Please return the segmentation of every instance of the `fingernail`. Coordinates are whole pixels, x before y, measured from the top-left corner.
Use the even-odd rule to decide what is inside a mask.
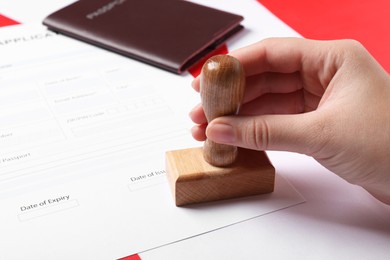
[[[229,144],[233,144],[236,140],[233,127],[231,125],[225,124],[210,124],[207,128],[206,134],[208,139],[218,143]]]

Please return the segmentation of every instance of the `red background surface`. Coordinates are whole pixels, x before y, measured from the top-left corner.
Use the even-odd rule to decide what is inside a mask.
[[[388,72],[390,72],[390,28],[390,0],[294,0],[257,0],[282,20],[306,38],[326,40],[331,39],[343,39],[348,38],[360,41]]]

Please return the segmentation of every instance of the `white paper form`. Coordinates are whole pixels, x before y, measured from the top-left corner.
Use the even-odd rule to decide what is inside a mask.
[[[164,165],[164,151],[202,145],[192,140],[189,132],[188,111],[199,99],[190,86],[191,76],[178,76],[132,60],[47,31],[41,26],[34,27],[19,25],[0,29],[0,204],[1,212],[0,231],[0,259],[23,259],[27,257],[37,259],[115,259],[157,247],[214,230],[303,202],[303,198],[283,178],[277,177],[275,193],[266,195],[182,208],[175,207],[165,176]]]

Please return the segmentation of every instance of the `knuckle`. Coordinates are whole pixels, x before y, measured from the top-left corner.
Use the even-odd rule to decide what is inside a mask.
[[[344,40],[339,41],[341,42],[340,47],[344,54],[346,58],[358,59],[363,56],[365,56],[367,52],[363,44],[356,40],[351,39],[348,39]]]
[[[269,142],[269,128],[267,124],[264,120],[256,120],[256,118],[254,118],[249,121],[245,131],[244,130],[244,135],[242,139],[246,146],[257,150],[266,150],[268,146]]]

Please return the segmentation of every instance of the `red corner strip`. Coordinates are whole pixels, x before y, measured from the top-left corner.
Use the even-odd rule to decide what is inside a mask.
[[[8,26],[12,25],[16,25],[19,24],[19,23],[7,17],[0,14],[0,27]]]
[[[133,254],[135,255],[131,255],[123,258],[117,259],[120,260],[141,260],[141,259],[138,254]]]

